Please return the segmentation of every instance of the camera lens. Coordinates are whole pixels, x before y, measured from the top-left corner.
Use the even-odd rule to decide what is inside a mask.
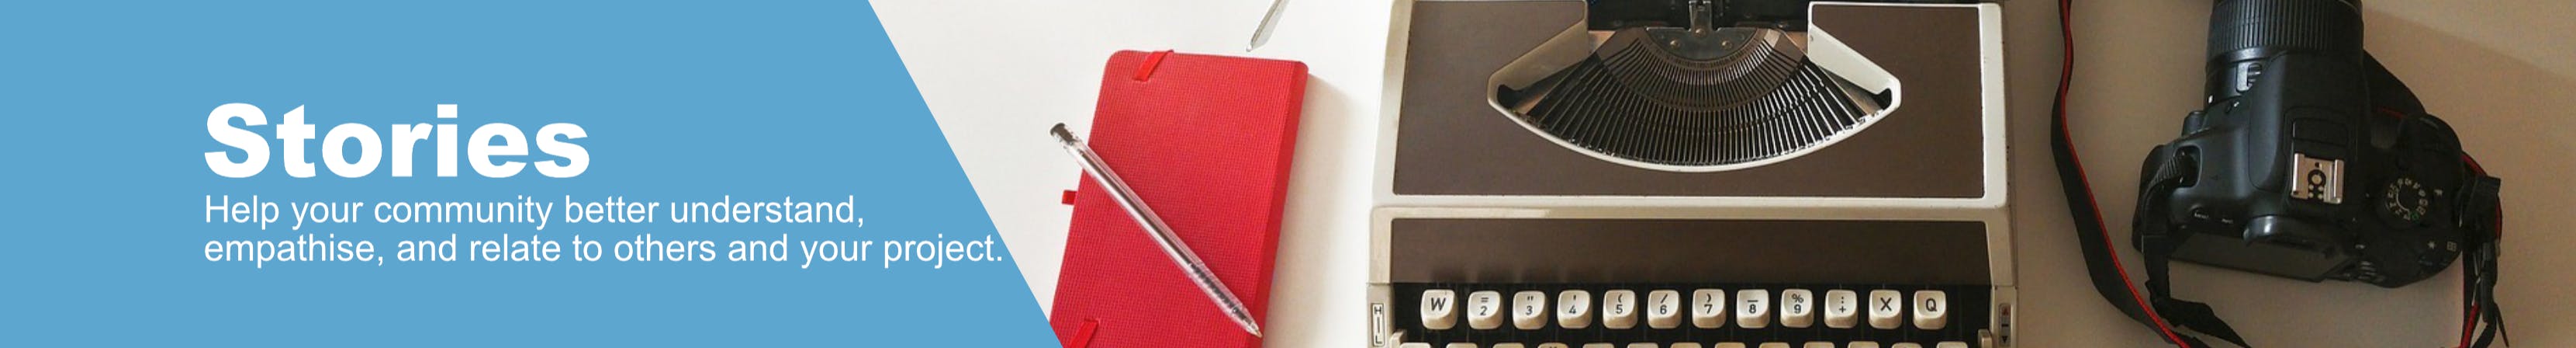
[[[2213,9],[2210,33],[2209,52],[2213,61],[2232,61],[2290,51],[2317,51],[2354,54],[2357,60],[2362,44],[2359,3],[2346,0],[2220,0]]]
[[[2362,42],[2359,4],[2350,0],[2219,0],[2213,9],[2208,46],[2208,95],[2216,99],[2233,98],[2249,87],[2267,68],[2258,60],[2285,53],[2315,53],[2359,63],[2362,57]]]

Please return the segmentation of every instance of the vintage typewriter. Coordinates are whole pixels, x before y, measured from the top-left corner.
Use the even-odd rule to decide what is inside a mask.
[[[1562,348],[2011,347],[2016,277],[2007,203],[2000,7],[1994,4],[1858,3],[1738,0],[1415,0],[1398,1],[1375,185],[1369,315],[1370,346],[1409,348]]]

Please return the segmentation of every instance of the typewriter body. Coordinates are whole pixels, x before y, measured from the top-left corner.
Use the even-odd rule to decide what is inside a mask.
[[[1667,348],[1766,347],[2011,347],[2016,275],[2007,205],[2000,7],[1992,4],[1797,3],[1789,13],[1723,1],[1666,0],[1606,13],[1605,1],[1561,0],[1398,0],[1391,36],[1387,106],[1378,144],[1368,309],[1371,347]]]

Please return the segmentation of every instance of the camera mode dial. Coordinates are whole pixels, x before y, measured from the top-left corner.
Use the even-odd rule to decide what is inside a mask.
[[[2391,224],[2400,227],[2420,226],[2432,207],[2432,201],[2439,195],[2440,191],[2428,188],[2410,177],[2399,177],[2385,185],[2380,195],[2383,216],[2389,219]]]

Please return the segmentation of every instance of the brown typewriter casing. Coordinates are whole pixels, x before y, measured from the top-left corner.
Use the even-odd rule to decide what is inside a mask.
[[[1494,99],[1497,87],[1532,80],[1531,73],[1588,49],[1584,36],[1584,1],[1411,0],[1397,1],[1374,185],[1369,345],[1391,347],[1403,339],[1398,321],[1415,320],[1394,292],[1405,283],[1684,283],[1933,284],[1983,286],[1985,304],[1958,303],[1959,311],[1981,308],[1977,323],[1953,322],[1976,330],[1984,347],[2010,346],[2015,277],[2006,187],[2001,9],[1995,4],[1940,5],[1828,3],[1813,4],[1804,42],[1811,60],[1838,59],[1844,69],[1895,93],[1895,102],[1869,125],[1822,147],[1763,165],[1712,171],[1680,171],[1614,163],[1551,140],[1518,123]]]

